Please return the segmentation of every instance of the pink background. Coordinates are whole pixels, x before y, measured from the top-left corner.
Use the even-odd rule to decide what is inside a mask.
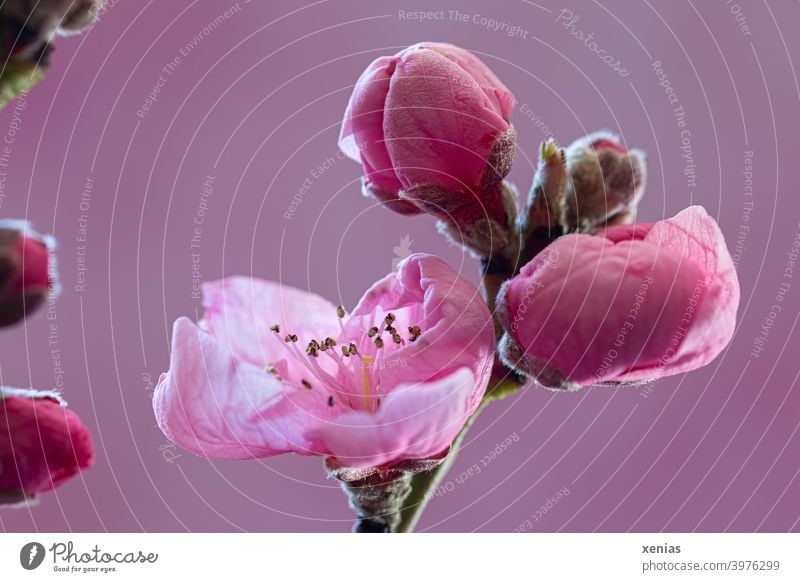
[[[800,277],[792,283],[759,357],[750,355],[784,274],[800,221],[797,161],[800,90],[795,69],[800,43],[792,25],[800,19],[797,3],[573,2],[570,6],[581,29],[631,71],[623,79],[556,21],[561,6],[520,1],[297,2],[110,2],[109,10],[87,35],[59,39],[50,72],[14,116],[13,103],[0,113],[0,138],[13,135],[11,159],[0,201],[0,217],[26,217],[58,238],[63,292],[55,308],[0,336],[2,384],[46,388],[63,382],[65,396],[93,430],[99,452],[95,467],[30,509],[0,512],[0,529],[8,531],[347,531],[352,519],[341,491],[323,475],[320,460],[293,456],[250,462],[210,462],[170,448],[155,425],[150,403],[153,383],[167,366],[171,323],[179,315],[197,316],[200,303],[192,295],[194,265],[204,281],[240,272],[309,288],[352,307],[367,285],[390,270],[401,237],[410,236],[412,250],[438,253],[474,280],[478,264],[435,234],[430,217],[396,217],[358,194],[359,166],[337,157],[336,136],[351,85],[370,60],[421,40],[450,41],[477,52],[562,143],[595,129],[609,128],[649,154],[649,188],[639,216],[652,222],[697,202],[718,218],[732,251],[737,246],[742,295],[739,328],[729,349],[706,369],[658,382],[648,390],[591,389],[566,396],[532,389],[493,406],[479,418],[450,476],[448,491],[433,500],[419,528],[436,531],[693,531],[800,531],[799,338]],[[527,191],[544,129],[518,108],[514,115],[520,146],[511,178]],[[688,189],[675,117],[651,65],[659,59],[684,109],[698,178],[695,189]],[[444,10],[443,20],[416,23],[399,17],[399,10]],[[483,26],[480,15],[521,27],[515,37]],[[204,215],[196,265],[189,246],[199,209]],[[753,150],[753,197],[745,197],[745,151]],[[283,214],[306,178],[312,182],[290,221]],[[515,442],[484,467],[479,461],[510,435]],[[143,116],[136,115],[162,74],[157,100]],[[542,514],[536,512],[561,490],[570,492]],[[214,194],[203,203],[202,186],[213,175]],[[170,74],[162,71],[183,49],[186,54]],[[743,218],[747,200],[753,201],[749,222]],[[450,18],[454,5],[468,22]],[[233,6],[211,31],[203,29]],[[737,7],[750,30],[739,29]],[[459,479],[476,462],[481,471]],[[86,286],[76,289],[82,264]],[[85,226],[86,243],[76,240]]]

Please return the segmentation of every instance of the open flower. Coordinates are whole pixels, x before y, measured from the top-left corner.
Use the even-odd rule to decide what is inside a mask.
[[[426,211],[439,217],[454,236],[464,238],[474,247],[488,245],[492,235],[494,247],[502,246],[508,236],[508,210],[501,183],[510,168],[516,144],[515,132],[509,121],[515,102],[511,93],[483,62],[466,50],[445,43],[418,43],[392,56],[375,59],[358,80],[344,116],[339,143],[342,152],[363,165],[365,193],[385,203],[391,208],[403,213]]]
[[[333,457],[343,466],[361,468],[442,456],[478,404],[487,386],[494,354],[494,334],[489,311],[475,288],[438,258],[416,253],[401,263],[398,271],[373,284],[350,314],[318,296],[279,284],[250,278],[234,277],[204,285],[205,315],[199,326],[182,317],[174,325],[170,371],[161,376],[155,395],[154,406],[158,424],[169,440],[203,457],[226,459],[262,457],[291,452]]]
[[[22,503],[32,500],[37,494],[53,489],[92,464],[94,455],[92,440],[89,432],[75,413],[65,408],[66,404],[57,393],[0,387],[0,505]]]
[[[596,236],[579,234],[560,237],[501,288],[499,314],[506,332],[501,343],[501,355],[508,364],[533,377],[544,386],[560,389],[573,389],[592,384],[638,383],[695,369],[712,361],[730,341],[734,330],[740,292],[736,272],[718,225],[700,206],[690,207],[672,218],[653,224],[612,226]]]

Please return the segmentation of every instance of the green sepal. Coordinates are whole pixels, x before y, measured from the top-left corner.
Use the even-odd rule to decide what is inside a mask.
[[[18,62],[11,60],[6,65],[0,73],[0,108],[4,107],[6,104],[31,88],[43,78],[45,73],[44,69],[33,62],[23,61]]]

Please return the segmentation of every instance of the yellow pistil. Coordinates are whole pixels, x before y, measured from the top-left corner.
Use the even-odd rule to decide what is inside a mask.
[[[367,369],[374,359],[374,357],[369,355],[365,355],[361,358],[363,359],[362,374],[363,389],[364,395],[364,403],[365,409],[370,409],[371,386]]]

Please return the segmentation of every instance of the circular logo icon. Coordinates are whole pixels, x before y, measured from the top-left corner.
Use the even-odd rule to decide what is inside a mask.
[[[20,562],[23,568],[27,570],[33,570],[41,565],[45,557],[46,552],[44,546],[37,542],[29,542],[23,546],[20,552]]]

